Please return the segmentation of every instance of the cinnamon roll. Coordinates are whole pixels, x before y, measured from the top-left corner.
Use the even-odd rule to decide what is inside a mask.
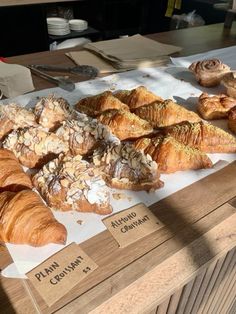
[[[189,66],[189,68],[194,74],[199,84],[206,87],[211,87],[219,85],[222,78],[224,74],[230,71],[230,67],[227,65],[221,62],[221,60],[214,58],[216,59],[208,59],[200,61],[194,62]]]

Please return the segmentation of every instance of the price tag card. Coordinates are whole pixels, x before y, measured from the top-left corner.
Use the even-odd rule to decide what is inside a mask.
[[[48,306],[52,305],[66,294],[76,285],[86,277],[98,267],[96,263],[75,243],[72,243],[66,247],[49,258],[32,270],[26,274],[33,285],[47,304]]]
[[[163,227],[163,223],[160,221],[158,219],[145,205],[140,203],[132,207],[104,219],[103,222],[118,243],[120,247],[125,247],[132,243],[133,243],[142,238]]]

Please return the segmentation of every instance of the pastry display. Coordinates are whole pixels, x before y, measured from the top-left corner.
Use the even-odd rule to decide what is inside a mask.
[[[168,99],[162,102],[155,102],[141,107],[137,109],[133,112],[141,118],[145,119],[150,122],[150,123],[154,128],[163,127],[171,125],[176,124],[183,121],[196,122],[201,120],[199,116],[195,113],[184,108],[171,100]]]
[[[81,115],[75,120],[67,120],[63,122],[62,126],[57,129],[56,134],[62,140],[67,143],[71,154],[74,155],[80,154],[81,155],[88,155],[102,143],[103,141],[108,142],[117,140],[111,133],[106,126],[100,123],[95,119],[92,118],[85,115]]]
[[[136,88],[131,90],[122,90],[114,93],[115,98],[116,97],[122,102],[128,105],[131,111],[132,111],[137,108],[151,103],[155,101],[163,101],[163,100],[160,96],[156,95],[143,86],[140,86]]]
[[[228,126],[230,130],[234,133],[236,133],[236,107],[232,108],[229,112],[228,117]]]
[[[38,125],[36,121],[35,116],[32,112],[16,104],[12,103],[10,104],[4,105],[0,105],[0,140],[4,139],[6,135],[12,131],[12,130],[16,130],[20,128],[29,127],[34,126],[32,127],[37,127]]]
[[[65,227],[55,219],[50,209],[46,207],[38,194],[30,190],[23,190],[17,193],[8,191],[0,193],[0,241],[16,244],[26,244],[34,246],[42,246],[49,243],[66,244],[67,232]]]
[[[23,170],[18,160],[12,152],[6,149],[0,149],[0,170],[1,168],[0,175],[0,192],[5,191],[10,191],[15,192],[20,191],[26,189],[32,189],[32,183],[30,178]]]
[[[163,186],[163,182],[159,180],[160,176],[156,162],[152,160],[150,156],[146,155],[142,152],[135,149],[132,144],[124,143],[120,143],[122,144],[108,146],[103,150],[101,149],[97,150],[94,154],[93,160],[95,165],[103,168],[104,174],[105,174],[104,178],[107,184],[113,188],[133,190],[139,191],[144,190],[154,190],[159,188]]]
[[[160,135],[153,138],[144,138],[140,139],[135,142],[135,148],[144,151],[144,153],[150,155],[154,161],[158,164],[158,170],[162,173],[169,173],[186,170],[193,169],[197,169],[208,168],[212,167],[212,163],[208,156],[203,152],[199,150],[186,145],[182,144],[169,135]]]
[[[236,106],[236,99],[233,98],[223,94],[218,95],[210,96],[206,93],[202,93],[199,97],[198,101],[198,105],[197,107],[198,111],[202,117],[204,119],[209,120],[227,118],[229,110],[235,106]]]
[[[192,147],[197,148],[202,151],[208,153],[236,153],[236,138],[230,134],[219,128],[208,123],[200,122],[196,123],[184,122],[177,125],[168,127],[163,130],[164,133],[170,135],[183,144],[188,145]]]
[[[30,128],[26,129],[21,129],[12,131],[7,137],[3,143],[3,147],[12,151],[19,160],[21,164],[29,168],[38,168],[56,156],[63,152],[66,153],[69,149],[67,144],[60,139],[56,134],[48,132],[40,128]]]
[[[97,118],[100,122],[108,127],[112,133],[116,136],[121,140],[137,138],[148,134],[152,133],[153,129],[149,122],[140,118],[136,115],[128,111],[122,110],[118,110],[112,109],[114,110],[108,110],[103,113],[99,116]]]
[[[80,111],[78,112],[84,113],[92,117],[95,117],[105,111],[111,109],[115,109],[128,110],[129,112],[129,107],[117,98],[113,96],[112,92],[108,91],[106,91],[102,93],[97,95],[84,98],[79,101],[75,106],[75,110]]]
[[[230,67],[222,62],[221,60],[215,58],[213,59],[207,59],[195,62],[194,62],[189,66],[189,70],[191,70],[194,74],[197,81],[200,85],[207,87],[213,87],[219,85],[224,74],[230,71]]]
[[[56,98],[55,96],[51,95],[47,97],[42,97],[39,101],[35,106],[34,112],[38,123],[44,127],[51,131],[59,127],[62,121],[69,119],[73,116],[72,111],[68,102],[63,98]]]
[[[226,74],[222,77],[222,83],[226,88],[226,92],[228,96],[236,98],[236,71],[232,72],[230,72]]]
[[[92,212],[104,215],[112,212],[112,208],[109,201],[109,193],[104,181],[101,177],[101,170],[84,160],[82,160],[82,156],[78,155],[74,157],[62,156],[52,161],[45,165],[33,178],[33,183],[49,206],[57,210],[65,211],[72,210],[83,212]]]

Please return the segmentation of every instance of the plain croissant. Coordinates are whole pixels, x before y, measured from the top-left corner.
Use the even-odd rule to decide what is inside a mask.
[[[44,205],[44,204],[37,193],[30,190],[24,190],[17,193],[7,191],[0,193],[0,240],[6,242],[17,244],[26,244],[34,246],[42,246],[50,243],[65,244],[67,235],[67,232],[65,227],[55,219],[50,209]]]
[[[6,191],[4,190],[16,192],[25,189],[32,189],[32,183],[30,177],[23,171],[22,167],[17,159],[14,154],[10,151],[6,149],[0,149],[0,170],[1,168],[0,175],[0,191]]]

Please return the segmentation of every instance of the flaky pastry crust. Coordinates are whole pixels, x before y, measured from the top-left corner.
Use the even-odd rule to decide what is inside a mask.
[[[222,82],[225,87],[226,87],[226,91],[227,95],[232,97],[235,98],[236,98],[236,71],[232,72],[230,72],[224,75],[222,79]]]
[[[229,112],[228,117],[228,126],[230,130],[234,133],[236,133],[236,107],[232,108]]]
[[[197,108],[199,112],[203,119],[208,120],[227,118],[229,110],[235,106],[236,106],[236,99],[233,98],[223,94],[218,95],[210,96],[206,93],[202,93],[199,97],[198,101],[198,105]]]

